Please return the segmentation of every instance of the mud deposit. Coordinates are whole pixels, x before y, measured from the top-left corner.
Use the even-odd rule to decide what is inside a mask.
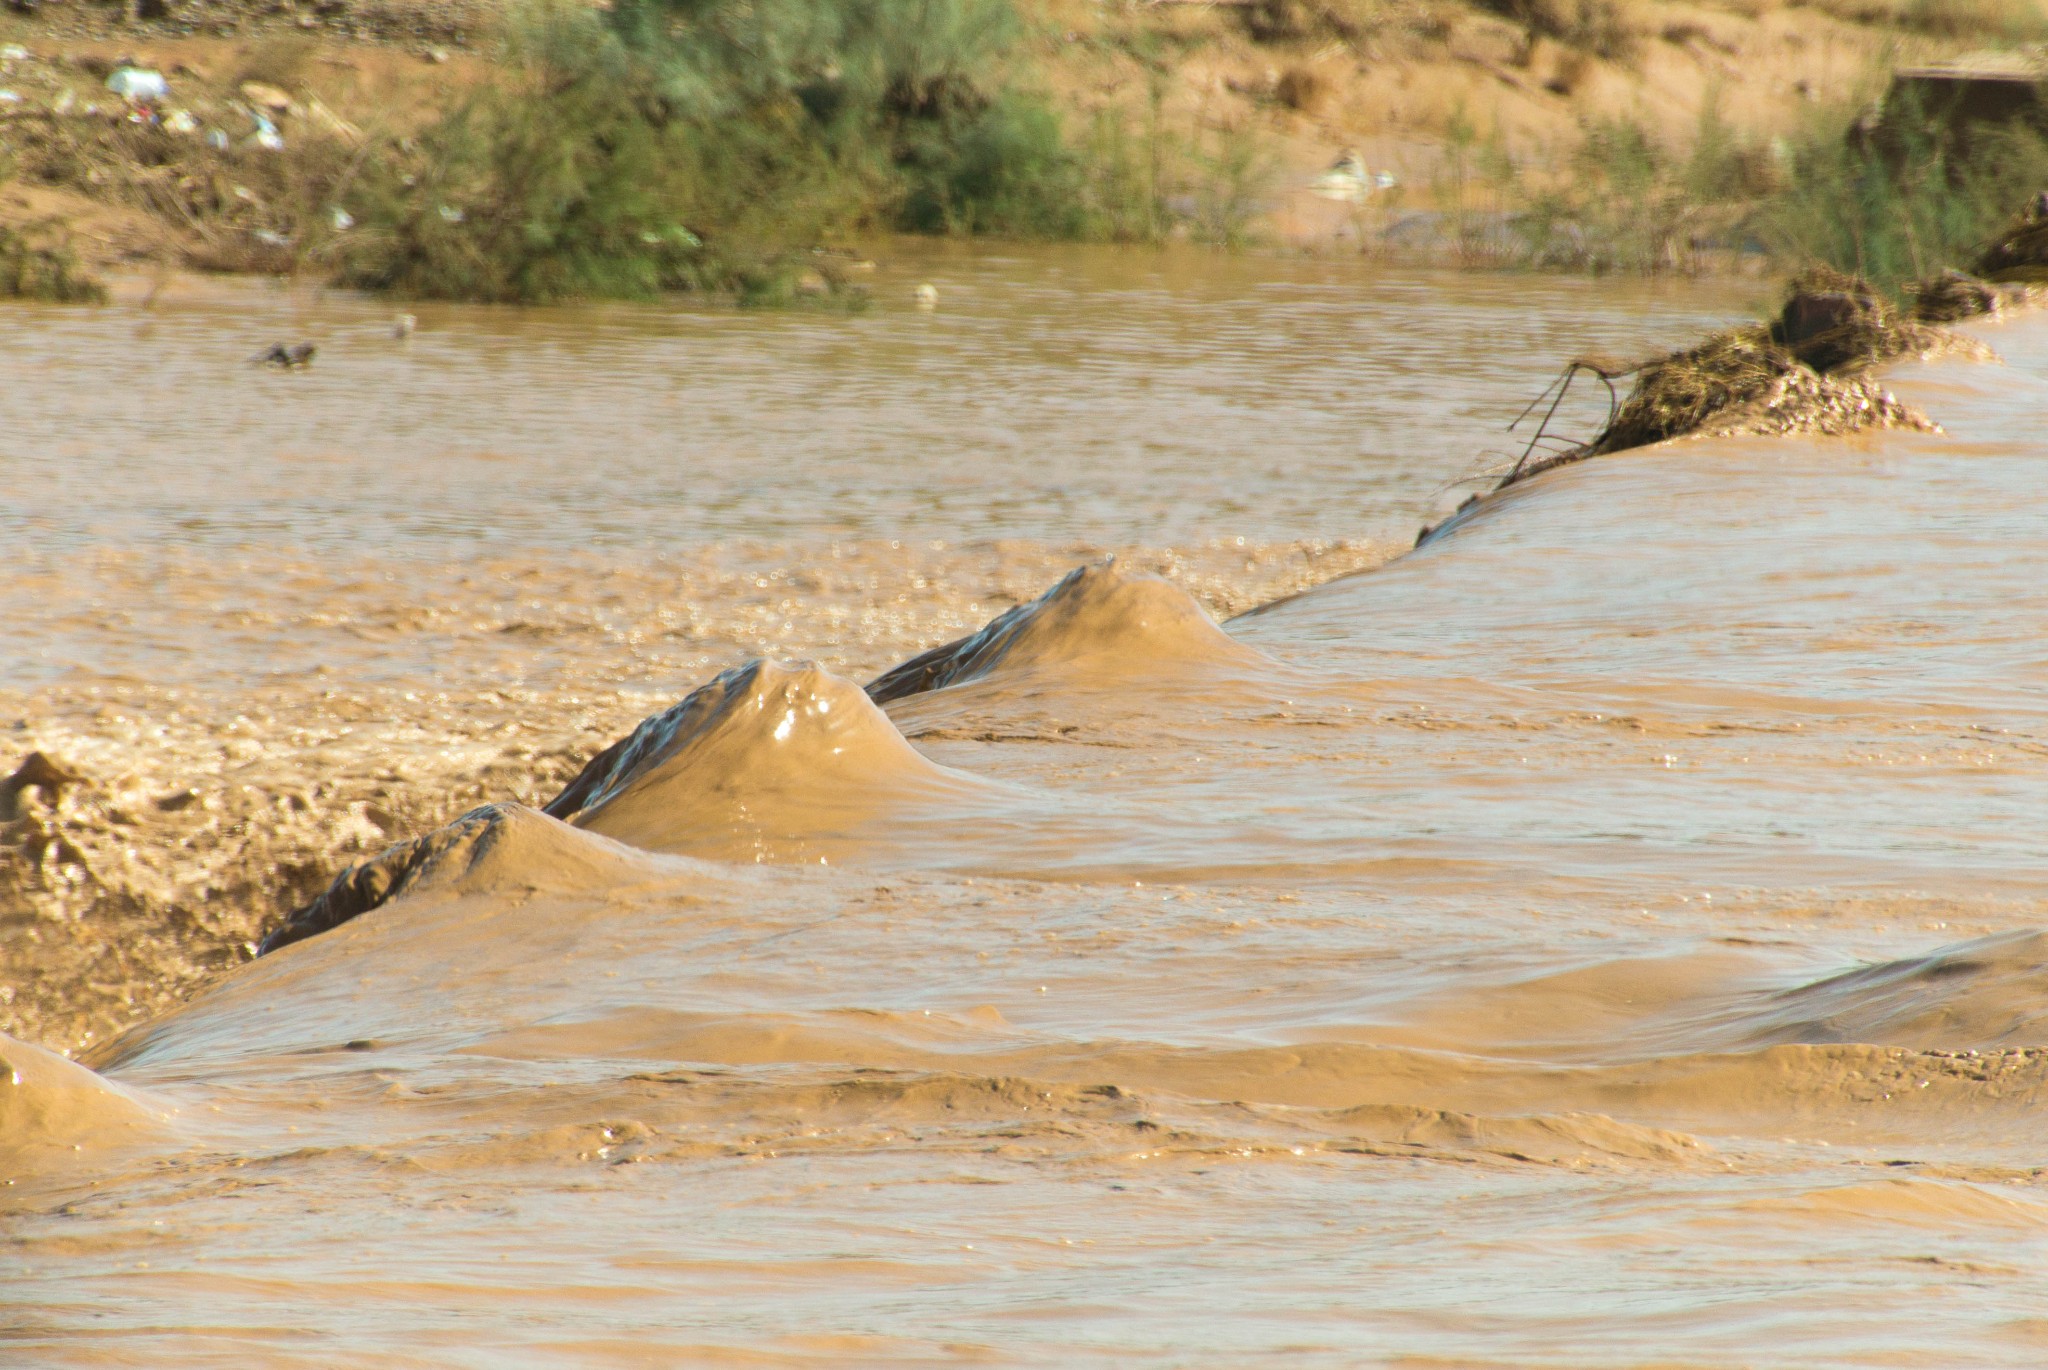
[[[398,355],[358,304],[233,297],[269,325],[298,307],[333,331],[333,369],[248,377],[221,295],[157,304],[166,374],[31,430],[50,501],[9,492],[17,738],[82,778],[18,795],[6,944],[17,1041],[0,1040],[0,1355],[33,1365],[980,1364],[2036,1365],[2048,1340],[2039,1116],[2048,1077],[2041,815],[2048,810],[2047,588],[2038,572],[2048,322],[1978,325],[2005,361],[1902,367],[1887,382],[1948,430],[1823,440],[1705,439],[1560,468],[1484,503],[1409,556],[1385,557],[1465,493],[1441,488],[1568,353],[1671,346],[1736,304],[1563,283],[1429,281],[1236,262],[1146,277],[1070,255],[925,263],[947,306],[846,320],[585,315],[570,338],[451,315]],[[344,913],[115,1037],[118,1013],[68,1019],[60,950],[151,984],[164,934],[200,965],[369,859],[392,863]],[[120,311],[48,324],[56,338],[136,325]],[[182,461],[187,484],[144,486],[149,462]],[[17,375],[40,354],[9,334],[0,363]]]

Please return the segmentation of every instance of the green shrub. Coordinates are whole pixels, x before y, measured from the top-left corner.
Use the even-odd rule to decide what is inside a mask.
[[[1952,132],[1897,108],[1888,115],[1898,142],[1888,148],[1848,134],[1846,114],[1816,122],[1791,152],[1787,185],[1763,204],[1753,222],[1760,237],[1773,253],[1797,264],[1821,263],[1891,288],[1974,259],[1977,251],[2003,227],[2014,211],[2048,183],[2048,135],[2024,125],[1976,129],[1960,152]]]
[[[1009,66],[1019,24],[1008,0],[864,0],[832,6],[785,0],[621,0],[609,13],[552,0],[520,13],[511,27],[503,76],[462,100],[418,135],[364,160],[347,192],[357,227],[327,243],[344,283],[423,296],[526,302],[589,296],[641,298],[678,287],[717,290],[757,303],[853,295],[814,271],[810,249],[825,238],[870,227],[1028,237],[1160,240],[1180,221],[1205,241],[1241,242],[1269,169],[1262,143],[1247,129],[1172,136],[1161,120],[1162,86],[1142,121],[1104,114],[1072,137],[1055,106]]]
[[[14,298],[53,303],[104,303],[108,297],[105,285],[82,269],[61,226],[45,222],[18,228],[0,227],[0,298]]]
[[[894,153],[904,184],[894,215],[897,226],[916,232],[980,232],[1025,237],[1066,238],[1090,236],[1091,223],[1085,198],[1085,163],[1066,142],[1058,115],[1044,101],[1007,93],[955,128],[908,131]]]
[[[363,176],[356,193],[358,225],[340,254],[339,278],[349,284],[422,296],[510,302],[541,302],[580,297],[646,298],[671,288],[708,288],[766,297],[798,269],[797,257],[829,229],[850,219],[871,196],[860,167],[846,167],[811,129],[811,118],[794,96],[763,93],[754,103],[689,114],[660,97],[657,72],[589,11],[558,7],[527,12],[508,46],[508,78],[479,89]]]
[[[1084,165],[1050,102],[1023,85],[1009,60],[1023,27],[1009,0],[863,0],[826,6],[804,0],[633,0],[613,12],[620,35],[657,68],[663,98],[697,119],[744,119],[770,105],[800,108],[806,118],[789,133],[841,167],[862,169],[871,200],[868,216],[906,230],[1068,237],[1088,234]]]

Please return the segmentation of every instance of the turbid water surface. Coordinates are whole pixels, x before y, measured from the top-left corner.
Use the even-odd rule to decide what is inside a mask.
[[[287,378],[244,420],[249,463],[331,429],[342,469],[242,505],[224,469],[219,519],[184,538],[86,480],[62,518],[8,524],[60,588],[130,555],[206,570],[159,637],[37,617],[23,728],[150,776],[148,709],[174,697],[191,727],[269,689],[275,711],[240,713],[256,787],[306,778],[305,840],[360,820],[319,871],[408,837],[396,898],[218,977],[184,1003],[72,1060],[5,1042],[0,1349],[26,1364],[504,1365],[779,1364],[2034,1366],[2048,1351],[2048,1218],[2037,1133],[2048,1072],[2043,816],[2048,810],[2048,599],[2033,492],[2048,469],[2048,320],[1982,326],[2005,363],[1905,367],[1893,384],[1950,430],[1833,441],[1710,440],[1597,460],[1532,480],[1414,552],[1224,622],[1220,614],[1326,577],[1340,539],[1375,566],[1563,354],[1678,342],[1740,301],[1573,283],[1397,277],[1264,261],[1134,269],[1057,255],[941,262],[942,312],[840,319],[591,315],[583,344],[451,315],[445,366],[505,378],[507,472],[437,521],[432,475],[409,511],[367,411],[256,438],[329,376],[404,373],[382,353]],[[652,438],[625,418],[573,468],[542,431],[586,365],[627,415],[648,391],[606,371],[688,350],[667,330],[733,339],[701,430]],[[486,806],[438,830],[346,790],[383,756],[393,794],[470,773]],[[776,589],[792,641],[749,639],[716,596],[771,546],[792,549]],[[164,832],[219,789],[150,817],[113,782],[44,823]],[[756,489],[732,389],[794,450],[782,499]],[[473,379],[411,461],[454,466],[492,387]],[[701,465],[705,510],[655,493],[663,440]],[[838,349],[840,371],[768,381],[768,357]],[[330,300],[314,315],[374,346],[367,306]],[[862,690],[882,670],[1009,611],[985,633]],[[442,606],[371,630],[350,605]],[[663,608],[706,627],[695,640],[642,634]],[[1131,382],[1146,331],[1159,335],[1149,398]],[[150,617],[113,571],[91,593]],[[61,906],[100,918],[90,869]],[[305,737],[351,706],[365,734]],[[1439,375],[1403,379],[1425,335]],[[203,607],[230,590],[261,623]]]

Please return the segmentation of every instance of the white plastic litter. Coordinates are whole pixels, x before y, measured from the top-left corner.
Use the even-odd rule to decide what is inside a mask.
[[[199,130],[198,121],[186,110],[174,110],[163,119],[162,127],[168,132],[180,135],[191,135]]]
[[[132,67],[122,67],[113,72],[107,79],[106,85],[109,90],[133,104],[151,103],[166,99],[169,94],[168,82],[160,72]]]

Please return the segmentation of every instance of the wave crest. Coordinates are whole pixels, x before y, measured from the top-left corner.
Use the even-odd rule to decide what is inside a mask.
[[[399,897],[432,889],[465,894],[517,890],[564,890],[594,885],[613,876],[627,854],[519,803],[495,803],[479,807],[435,831],[389,848],[346,869],[318,896],[265,935],[257,950],[260,956],[344,924]]]
[[[706,852],[732,840],[825,833],[858,826],[889,807],[915,799],[952,800],[982,785],[920,755],[860,688],[817,667],[756,660],[722,674],[669,709],[650,718],[589,763],[544,812],[632,845],[652,850]]]
[[[1084,663],[1120,672],[1203,663],[1266,670],[1276,665],[1268,656],[1229,637],[1187,593],[1160,576],[1119,570],[1113,558],[1074,569],[1036,600],[1005,611],[973,634],[927,651],[887,671],[866,686],[867,695],[879,704],[980,679],[996,673]]]

